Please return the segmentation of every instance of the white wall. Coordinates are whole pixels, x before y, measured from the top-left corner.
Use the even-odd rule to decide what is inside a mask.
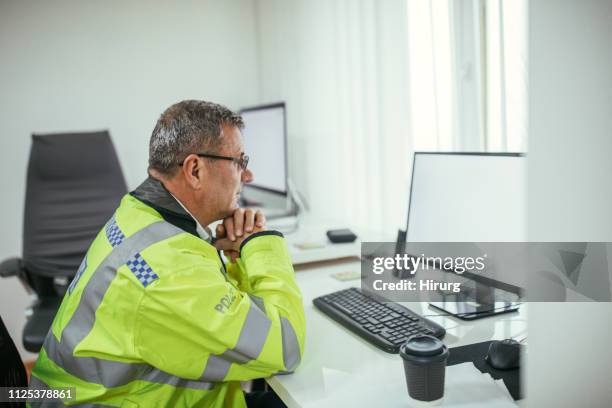
[[[612,81],[612,2],[608,0],[531,0],[530,5],[530,99],[528,216],[530,241],[612,241]],[[610,303],[589,304],[531,303],[529,309],[529,347],[527,389],[530,407],[611,406],[612,390],[610,386],[612,327],[612,307]],[[612,263],[612,254],[608,254],[608,262]]]
[[[110,129],[129,188],[134,188],[146,175],[149,137],[158,116],[170,104],[188,98],[212,100],[236,108],[258,101],[256,37],[253,0],[167,2],[163,1],[104,1],[100,0],[24,1],[13,0],[0,2],[0,172],[3,176],[0,210],[2,223],[0,238],[0,259],[20,254],[25,177],[31,133]],[[23,310],[29,301],[16,279],[0,280],[0,313],[16,342],[21,346],[21,330],[23,326]]]

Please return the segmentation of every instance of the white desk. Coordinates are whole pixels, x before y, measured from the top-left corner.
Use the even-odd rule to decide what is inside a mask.
[[[328,227],[320,225],[301,225],[298,231],[285,236],[293,264],[296,265],[351,257],[358,258],[361,253],[361,241],[358,239],[351,243],[334,243],[330,242],[326,234]],[[299,246],[305,243],[316,244],[317,248],[305,249],[300,249]]]
[[[294,231],[285,235],[291,258],[294,265],[299,265],[313,262],[317,262],[351,257],[358,258],[361,254],[361,241],[366,239],[372,240],[372,233],[368,234],[362,230],[357,228],[351,228],[358,237],[353,243],[334,243],[330,242],[326,234],[327,230],[346,228],[345,225],[330,222],[314,221],[306,218],[300,220],[299,227]],[[306,243],[317,244],[317,247],[310,249],[300,249],[298,245]],[[375,234],[374,237],[379,238]]]
[[[297,272],[297,281],[303,293],[307,327],[306,343],[302,362],[293,374],[268,378],[268,383],[289,407],[410,407],[401,358],[397,355],[385,353],[350,332],[313,307],[312,298],[352,286],[359,286],[359,281],[341,282],[329,276],[336,271],[360,271],[360,262],[349,262],[306,269]],[[429,318],[445,327],[447,332],[443,341],[450,347],[464,345],[489,340],[527,335],[527,304],[522,304],[518,313],[512,313],[471,321],[462,321],[456,318],[440,316]],[[405,303],[407,307],[423,315],[440,314],[425,303]]]

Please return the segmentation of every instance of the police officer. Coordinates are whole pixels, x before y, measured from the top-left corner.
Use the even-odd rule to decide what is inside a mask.
[[[75,392],[66,404],[103,405],[127,407],[180,406],[245,407],[245,398],[239,382],[294,370],[300,360],[304,346],[305,322],[301,297],[282,233],[267,230],[262,213],[238,208],[241,186],[253,179],[241,140],[242,118],[223,106],[209,102],[189,100],[174,104],[161,115],[152,133],[149,152],[149,178],[123,198],[117,210],[93,242],[65,296],[32,373],[31,388],[75,387]],[[207,226],[218,219],[224,221],[216,227],[216,241]],[[218,254],[221,249],[231,261],[225,265]]]

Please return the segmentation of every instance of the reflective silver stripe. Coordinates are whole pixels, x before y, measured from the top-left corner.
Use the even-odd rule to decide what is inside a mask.
[[[244,364],[257,358],[263,349],[266,340],[270,330],[271,324],[270,320],[254,301],[251,301],[248,313],[240,333],[237,344],[233,349],[229,349],[220,355],[210,355],[203,373],[201,380],[206,381],[223,381],[227,374],[232,363]]]
[[[218,355],[213,355],[211,354],[208,359],[206,365],[204,372],[200,379],[204,381],[220,382],[223,381],[229,371],[232,362],[225,358],[224,354]]]
[[[28,405],[29,403],[32,408],[51,408],[62,407],[66,407],[66,406],[61,399],[49,399],[51,400],[46,400],[28,401]],[[29,389],[46,390],[51,388],[48,385],[33,375],[30,377]],[[80,403],[77,405],[81,408],[94,408],[109,407],[103,405],[90,403]]]
[[[51,400],[28,400],[28,404],[33,408],[59,407],[65,407],[62,401],[58,399]],[[47,384],[43,382],[33,375],[32,375],[30,379],[29,386],[30,389],[39,390],[46,390],[51,388]]]
[[[125,264],[128,258],[154,244],[183,232],[178,228],[166,222],[160,221],[143,228],[124,240],[110,252],[98,267],[86,284],[78,306],[62,333],[61,343],[67,345],[73,353],[75,347],[90,333],[95,321],[95,313],[115,276],[118,268]]]
[[[214,388],[215,384],[206,382],[183,379],[154,368],[146,363],[128,363],[108,360],[92,357],[76,357],[62,344],[57,342],[54,335],[49,331],[44,347],[49,358],[69,373],[79,378],[92,383],[100,384],[108,388],[121,386],[135,380],[140,380],[171,385],[178,387],[206,390]]]
[[[257,296],[250,294],[249,295],[248,295],[250,298],[252,300],[263,313],[265,313],[265,309],[264,300],[261,298]]]
[[[179,387],[202,389],[211,389],[216,385],[210,383],[188,380],[177,377],[156,369],[145,363],[127,363],[90,357],[78,357],[73,355],[76,347],[89,333],[93,327],[95,320],[95,313],[115,276],[118,268],[122,266],[130,256],[158,242],[184,232],[168,223],[162,221],[150,225],[137,232],[124,240],[111,251],[98,267],[86,285],[78,306],[69,322],[62,332],[61,342],[57,341],[52,331],[49,332],[43,346],[49,358],[66,371],[74,376],[86,381],[102,385],[108,388],[124,385],[135,380],[140,380],[173,385]]]
[[[301,358],[299,344],[296,334],[289,320],[284,317],[280,317],[282,332],[283,354],[283,359],[286,370],[290,372],[294,370],[299,363]]]
[[[66,406],[62,400],[58,398],[59,399],[55,399],[32,401],[28,401],[28,405],[29,403],[32,408],[48,408],[64,407]],[[52,388],[34,376],[31,376],[29,388],[35,390],[48,390]],[[109,405],[91,404],[86,404],[80,403],[78,408],[96,408],[108,406]]]
[[[206,382],[183,379],[153,368],[147,373],[139,379],[146,381],[170,385],[175,387],[195,389],[204,390],[209,390],[215,387],[216,384],[210,382]]]
[[[51,400],[46,400],[28,401],[28,405],[29,403],[32,408],[47,408],[66,407],[66,406],[61,399],[53,399]],[[33,389],[46,390],[51,388],[36,377],[32,375],[30,379],[29,388]],[[109,407],[104,405],[89,403],[79,403],[78,406],[80,408],[98,408]]]
[[[257,358],[261,352],[263,348],[271,326],[271,321],[262,310],[259,309],[256,304],[250,302],[249,310],[239,336],[238,341],[233,351],[240,355],[248,357],[249,360]]]
[[[53,334],[50,331],[44,344],[44,348],[49,358],[62,368],[67,372],[83,380],[94,383],[103,385],[108,388],[120,386],[128,383],[143,376],[150,366],[144,363],[137,363],[133,364],[101,359],[92,357],[76,357],[67,346],[58,342]]]

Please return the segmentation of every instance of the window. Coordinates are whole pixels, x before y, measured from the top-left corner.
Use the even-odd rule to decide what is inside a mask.
[[[486,145],[487,150],[500,151],[526,151],[527,147],[527,7],[526,0],[490,0],[485,2],[484,19],[485,34],[486,62],[486,128],[487,132]]]
[[[526,151],[527,144],[527,0],[408,0],[408,29],[411,111],[411,122],[414,150]]]

